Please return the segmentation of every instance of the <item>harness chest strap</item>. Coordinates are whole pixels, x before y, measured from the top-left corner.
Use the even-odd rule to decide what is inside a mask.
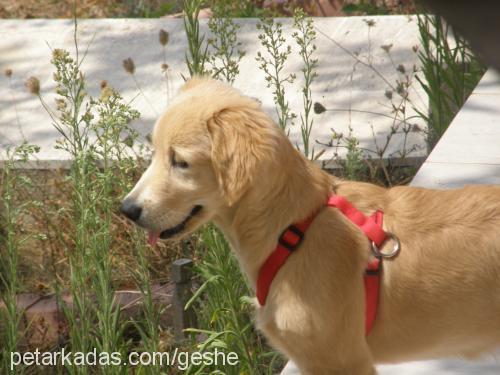
[[[315,215],[299,223],[290,225],[280,236],[276,248],[263,264],[258,274],[256,295],[261,306],[265,305],[268,293],[272,282],[276,274],[287,259],[300,245],[304,237],[305,233],[314,219]],[[326,206],[338,208],[344,215],[361,229],[372,243],[379,247],[384,243],[388,236],[382,228],[383,213],[379,210],[372,216],[368,217],[354,207],[345,197],[334,195],[329,197]],[[377,257],[367,265],[364,277],[366,314],[365,323],[365,332],[367,336],[372,328],[376,317],[379,295],[381,269],[382,263],[380,257]]]

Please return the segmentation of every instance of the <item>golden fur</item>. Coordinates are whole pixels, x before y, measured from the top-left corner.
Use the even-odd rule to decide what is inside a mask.
[[[296,363],[303,374],[375,374],[374,363],[407,361],[454,355],[473,356],[500,346],[500,188],[491,186],[468,187],[458,190],[442,191],[408,187],[382,188],[371,184],[343,181],[333,177],[308,161],[295,149],[282,132],[261,109],[258,103],[220,82],[204,78],[195,78],[187,83],[165,114],[156,123],[153,138],[155,154],[151,165],[128,197],[142,206],[143,211],[138,223],[151,231],[159,231],[175,225],[187,215],[195,203],[203,206],[201,212],[189,220],[181,236],[191,232],[207,221],[212,221],[223,231],[250,283],[254,288],[259,268],[275,247],[278,236],[288,225],[303,219],[323,205],[330,191],[345,196],[359,209],[368,215],[379,209],[384,211],[384,228],[398,236],[402,246],[400,256],[384,262],[380,304],[374,328],[367,338],[364,332],[364,296],[363,273],[369,257],[369,241],[359,229],[334,208],[322,209],[307,232],[304,242],[280,270],[273,282],[265,307],[257,306],[257,323],[272,345]],[[190,166],[182,170],[172,165],[173,152],[176,159],[187,162]]]

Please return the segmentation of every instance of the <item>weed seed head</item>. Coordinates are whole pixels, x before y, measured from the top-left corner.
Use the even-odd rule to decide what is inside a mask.
[[[392,42],[391,44],[382,45],[381,48],[382,49],[387,53],[389,53],[391,49],[393,46]]]
[[[326,109],[321,103],[317,102],[315,102],[313,107],[315,114],[320,114],[325,112],[326,110]]]
[[[376,24],[376,22],[374,20],[370,19],[363,19],[363,20],[369,28],[370,27],[374,27]]]
[[[123,61],[123,67],[127,73],[132,74],[132,76],[135,72],[135,65],[133,60],[130,57],[124,60]]]
[[[65,64],[70,63],[73,61],[69,54],[69,52],[63,49],[54,49],[52,53],[52,59],[53,63]]]
[[[113,89],[109,86],[105,86],[101,91],[100,99],[103,103],[107,103],[108,102],[110,97],[112,97],[114,93]]]
[[[56,101],[57,109],[61,111],[61,112],[66,110],[67,108],[67,104],[65,100],[60,98],[57,98]]]
[[[31,78],[28,78],[25,84],[25,85],[30,93],[34,95],[39,95],[40,91],[40,83],[38,78],[34,77],[29,77]]]
[[[162,28],[159,32],[159,41],[162,46],[166,46],[168,44],[169,40],[169,33],[163,29]]]

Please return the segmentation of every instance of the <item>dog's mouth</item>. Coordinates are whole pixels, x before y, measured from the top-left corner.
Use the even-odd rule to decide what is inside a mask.
[[[203,206],[199,205],[195,205],[187,216],[178,224],[172,227],[166,229],[160,232],[156,232],[148,231],[148,242],[152,247],[157,243],[158,239],[168,239],[182,232],[185,228],[188,222],[201,211]]]

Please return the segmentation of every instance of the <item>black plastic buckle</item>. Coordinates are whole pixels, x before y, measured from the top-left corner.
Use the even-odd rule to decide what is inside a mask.
[[[368,276],[377,276],[381,275],[382,268],[383,264],[382,262],[383,258],[379,257],[378,259],[377,268],[373,269],[365,269],[365,275]]]
[[[367,269],[365,270],[365,274],[368,276],[377,276],[381,274],[381,269],[380,265],[377,269]]]
[[[294,225],[291,225],[283,231],[279,238],[279,244],[286,248],[287,249],[291,252],[293,252],[302,242],[304,237],[304,233]],[[293,244],[288,242],[284,239],[284,236],[288,230],[294,233],[298,238],[297,242]]]

